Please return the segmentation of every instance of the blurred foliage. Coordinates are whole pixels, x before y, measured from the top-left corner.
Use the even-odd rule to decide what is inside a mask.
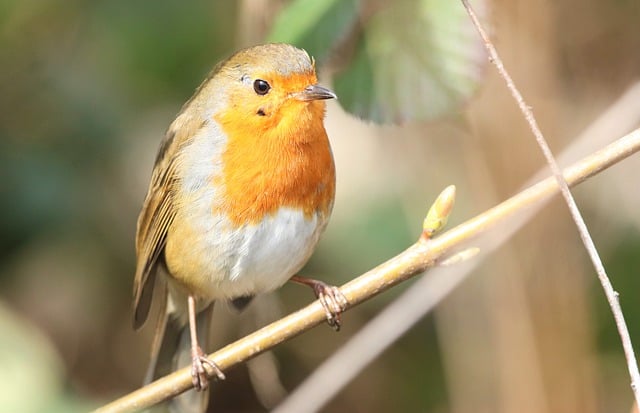
[[[479,85],[482,69],[486,62],[481,44],[464,10],[459,3],[445,0],[400,0],[392,2],[356,1],[328,1],[296,0],[279,15],[269,36],[270,40],[282,41],[302,45],[322,62],[333,48],[344,48],[346,42],[352,49],[351,56],[340,63],[341,68],[335,76],[335,88],[342,106],[349,112],[365,119],[383,123],[399,123],[418,120],[430,120],[454,111],[474,93]],[[367,17],[359,20],[356,12]],[[476,7],[483,8],[480,1]]]
[[[136,217],[145,193],[157,145],[176,112],[216,62],[239,47],[247,25],[261,28],[265,39],[289,41],[307,49],[332,76],[342,106],[351,113],[376,122],[406,122],[403,128],[364,128],[331,105],[327,121],[340,173],[335,215],[320,248],[306,270],[326,280],[341,282],[389,258],[417,237],[424,207],[448,183],[460,184],[457,211],[475,212],[498,201],[488,194],[512,194],[539,159],[514,135],[522,123],[512,104],[489,79],[490,92],[468,114],[450,118],[442,129],[431,127],[436,117],[468,109],[480,83],[484,64],[480,45],[459,4],[442,0],[393,1],[315,0],[222,2],[34,0],[0,1],[0,299],[0,411],[77,411],[135,389],[141,382],[149,353],[150,328],[136,335],[130,327],[130,299],[134,262],[133,240]],[[588,5],[572,0],[560,3],[502,2],[494,6],[501,49],[527,88],[545,125],[559,136],[573,136],[640,73],[639,2],[592,0]],[[516,256],[522,272],[536,332],[546,390],[584,388],[560,375],[585,376],[561,365],[566,356],[595,343],[585,363],[609,375],[588,388],[603,406],[627,406],[627,381],[619,341],[598,285],[590,281],[588,301],[570,301],[559,314],[556,306],[582,291],[577,266],[562,268],[581,248],[558,243],[568,238],[557,223],[544,229],[541,239],[527,233]],[[431,316],[425,319],[352,382],[326,411],[461,411],[460,393],[472,401],[472,390],[456,381],[445,356],[451,354]],[[339,335],[318,328],[276,349],[280,374],[286,388],[292,389],[398,293],[398,288],[345,314],[345,330]],[[629,220],[626,232],[611,232],[605,258],[637,344],[640,340],[637,272],[638,228]],[[262,411],[245,368],[237,368],[212,392],[223,411]],[[492,364],[488,354],[512,354],[495,344],[509,334],[494,334],[488,344],[459,340],[463,355],[489,364],[485,370],[464,370],[476,388],[492,381],[506,366]],[[215,325],[221,345],[257,323],[220,311],[228,319]],[[307,303],[312,298],[292,285],[282,289],[284,313]],[[460,314],[489,318],[474,305],[484,297],[482,288],[463,296]],[[546,395],[550,412],[593,411],[566,408],[565,398],[580,392]],[[576,328],[556,328],[554,320],[577,325],[583,316],[591,329],[577,336]],[[490,334],[494,330],[462,322],[447,327]],[[519,332],[508,308],[503,313],[504,331]],[[507,308],[505,303],[489,295],[486,307]],[[495,293],[487,275],[478,284]],[[626,182],[624,196],[632,197],[634,183]],[[557,300],[549,300],[550,287],[560,292]],[[548,267],[564,269],[571,275],[552,273]],[[487,393],[481,401],[488,403],[499,396]]]
[[[333,47],[346,38],[356,23],[359,3],[355,0],[328,0],[324,1],[306,0],[294,0],[277,16],[267,40],[273,42],[282,42],[294,44],[307,50],[317,61],[321,65],[326,62]]]
[[[633,230],[626,230],[610,249],[609,253],[603,258],[609,276],[616,289],[620,294],[620,301],[626,321],[634,337],[640,337],[640,306],[638,306],[638,292],[640,292],[640,277],[637,276],[640,272],[640,234]],[[597,332],[597,343],[602,351],[617,354],[620,358],[620,339],[615,324],[610,321],[609,307],[603,295],[602,296],[597,299],[596,313],[599,319],[597,324],[599,328]],[[592,287],[594,291],[594,296],[599,297],[601,290],[599,283],[595,283]],[[636,276],[627,276],[627,274],[635,274]]]
[[[198,85],[193,79],[202,78],[222,51],[232,48],[232,19],[222,19],[215,25],[208,23],[217,12],[232,17],[236,9],[231,5],[219,5],[204,1],[195,1],[187,8],[170,1],[158,1],[151,7],[145,2],[110,1],[106,2],[16,2],[6,2],[0,17],[3,21],[0,60],[3,64],[0,80],[2,91],[0,121],[0,175],[4,177],[0,190],[10,202],[2,203],[0,211],[4,219],[0,223],[2,251],[10,253],[39,232],[57,230],[93,231],[92,214],[112,195],[95,182],[108,177],[122,147],[123,126],[135,121],[141,109],[185,98]]]
[[[7,412],[35,413],[46,412],[54,413],[70,412],[78,412],[87,410],[88,405],[82,404],[64,391],[63,374],[63,367],[61,361],[54,352],[48,339],[44,336],[26,320],[19,317],[0,303],[0,366],[0,385],[0,410]],[[35,398],[33,392],[39,393]]]
[[[332,238],[326,243],[319,245],[324,255],[332,257],[331,261],[316,263],[313,256],[307,267],[310,272],[315,273],[322,270],[345,282],[354,274],[362,273],[380,263],[379,257],[397,253],[415,241],[414,236],[409,229],[405,220],[402,215],[402,206],[397,199],[384,200],[363,210],[359,216],[343,226],[341,231],[332,235],[327,235]],[[385,234],[385,237],[377,237],[376,234]]]

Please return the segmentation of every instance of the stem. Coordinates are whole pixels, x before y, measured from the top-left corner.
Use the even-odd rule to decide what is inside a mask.
[[[560,188],[561,193],[567,205],[578,230],[581,239],[594,266],[612,312],[622,343],[631,379],[631,385],[636,402],[640,406],[640,374],[629,333],[619,301],[619,295],[614,289],[607,275],[595,245],[589,233],[588,229],[557,163],[538,125],[532,110],[527,104],[511,78],[490,39],[467,0],[461,0],[471,19],[482,39],[489,56],[489,60],[495,65],[500,75],[504,80],[509,90],[516,101],[546,159],[549,166]]]
[[[547,178],[494,207],[433,239],[419,241],[397,256],[344,285],[341,289],[351,307],[363,302],[405,280],[422,273],[434,264],[438,258],[455,248],[460,248],[463,243],[535,204],[548,198],[558,191],[558,186],[554,178]],[[318,300],[306,307],[275,322],[207,356],[224,371],[243,362],[326,321],[325,311]],[[141,410],[182,393],[192,387],[190,368],[183,368],[96,410],[96,412],[129,412]],[[570,185],[578,184],[640,150],[640,128],[608,146],[565,169],[564,176]]]

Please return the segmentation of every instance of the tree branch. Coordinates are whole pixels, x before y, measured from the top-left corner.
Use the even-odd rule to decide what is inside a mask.
[[[344,285],[340,289],[349,302],[348,309],[380,293],[405,280],[423,272],[452,250],[462,248],[465,242],[530,206],[546,199],[559,190],[555,178],[551,177],[536,184],[498,205],[435,238],[430,239],[423,237],[402,253]],[[223,370],[227,370],[304,332],[325,321],[325,312],[320,302],[316,301],[306,307],[255,332],[208,356]],[[189,368],[184,368],[131,393],[100,408],[95,412],[132,412],[146,408],[184,392],[192,387]],[[640,128],[564,170],[564,177],[571,186],[579,183],[640,150]]]
[[[611,309],[621,340],[631,380],[631,387],[633,391],[636,403],[640,405],[640,374],[630,336],[621,307],[618,293],[614,290],[586,224],[566,182],[551,150],[536,120],[532,110],[526,102],[507,71],[493,44],[476,15],[468,0],[461,0],[472,21],[483,41],[491,62],[493,62],[515,100],[530,128],[558,184],[563,197],[578,231],[585,248],[591,260]]]

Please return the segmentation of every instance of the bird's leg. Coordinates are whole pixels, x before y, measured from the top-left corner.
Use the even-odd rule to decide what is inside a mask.
[[[318,280],[295,275],[290,280],[299,284],[305,285],[312,288],[316,296],[321,303],[325,310],[327,322],[334,330],[339,331],[341,326],[341,321],[340,314],[346,309],[348,302],[346,298],[338,288]]]
[[[197,391],[207,390],[209,383],[206,370],[204,366],[205,364],[209,365],[220,380],[224,380],[225,376],[219,367],[211,360],[207,358],[198,343],[196,320],[195,299],[193,295],[188,295],[188,307],[189,323],[191,342],[192,368],[191,367],[192,383]]]

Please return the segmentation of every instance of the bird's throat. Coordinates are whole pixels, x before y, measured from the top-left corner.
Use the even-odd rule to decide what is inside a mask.
[[[221,175],[215,178],[223,193],[224,207],[215,208],[223,211],[234,224],[258,223],[267,215],[273,215],[282,207],[298,209],[308,218],[317,213],[328,216],[332,206],[335,193],[335,172],[333,158],[321,117],[292,128],[271,128],[266,132],[250,133],[242,126],[235,128],[228,123],[222,123],[224,132],[228,139],[226,148],[222,155],[224,168]]]

